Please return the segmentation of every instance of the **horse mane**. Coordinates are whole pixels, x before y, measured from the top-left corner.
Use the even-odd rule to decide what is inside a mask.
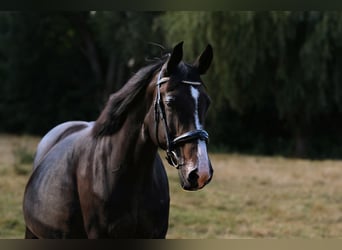
[[[156,62],[150,65],[146,66],[142,68],[130,78],[124,86],[116,92],[110,95],[109,99],[106,104],[100,115],[96,121],[92,130],[92,134],[96,137],[101,136],[114,134],[116,132],[121,128],[129,111],[131,105],[140,93],[142,93],[150,82],[153,76],[155,71],[160,68],[164,64],[167,59],[165,57],[160,59]]]

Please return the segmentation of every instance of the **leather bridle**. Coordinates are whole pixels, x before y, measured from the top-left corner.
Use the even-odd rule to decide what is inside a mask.
[[[157,93],[155,101],[155,127],[156,139],[159,146],[163,148],[159,140],[158,133],[159,135],[159,123],[160,119],[163,120],[164,130],[166,141],[166,158],[169,164],[177,168],[177,170],[180,166],[179,159],[175,150],[179,146],[191,141],[200,140],[205,141],[207,144],[209,140],[209,136],[206,130],[198,129],[187,132],[177,137],[173,138],[170,135],[169,128],[167,122],[164,104],[163,103],[161,97],[160,89],[162,84],[167,82],[171,79],[168,77],[162,77],[162,68],[158,75],[157,84],[156,82]],[[185,80],[181,83],[192,85],[200,85],[203,83],[199,82],[185,81]]]

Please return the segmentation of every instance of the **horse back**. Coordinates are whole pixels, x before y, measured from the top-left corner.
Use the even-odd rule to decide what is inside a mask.
[[[71,122],[66,122],[59,125],[50,130],[41,140],[38,145],[37,148],[34,160],[33,168],[35,169],[50,150],[59,142],[71,134],[72,134],[81,130],[91,125],[94,122],[74,121],[69,121]]]

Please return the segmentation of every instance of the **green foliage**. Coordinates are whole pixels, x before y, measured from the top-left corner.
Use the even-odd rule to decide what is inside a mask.
[[[0,130],[5,132],[42,134],[58,123],[69,120],[95,120],[109,94],[120,88],[133,73],[146,63],[146,59],[157,57],[166,52],[150,43],[158,43],[171,48],[180,41],[184,41],[185,60],[191,62],[202,52],[208,42],[214,46],[214,60],[212,66],[203,79],[213,100],[207,119],[207,128],[210,132],[212,148],[224,150],[254,153],[294,155],[317,157],[323,156],[342,157],[337,146],[342,136],[339,129],[342,125],[341,57],[342,53],[342,12],[290,11],[275,11],[167,12],[97,11],[88,12],[0,12],[0,121]]]
[[[95,87],[92,83],[92,75],[88,73],[88,67],[79,50],[75,46],[75,39],[72,29],[63,16],[56,14],[22,12],[1,13],[7,16],[8,21],[6,31],[0,35],[1,45],[0,51],[4,56],[1,64],[7,68],[5,78],[1,81],[4,91],[0,93],[1,97],[0,101],[1,105],[0,119],[7,122],[1,125],[3,130],[14,132],[24,132],[39,133],[48,129],[54,124],[70,118],[77,119],[83,117],[88,120],[91,116],[84,115],[85,110],[94,111],[90,103],[94,102],[92,93]],[[73,105],[78,102],[79,106]]]
[[[0,120],[5,122],[0,123],[0,129],[6,132],[43,134],[56,124],[69,120],[95,120],[110,93],[122,86],[135,70],[142,65],[150,47],[149,42],[159,38],[152,30],[152,19],[160,13],[152,12],[62,12],[1,12],[0,20]]]
[[[237,113],[240,121],[247,116],[251,121],[257,112],[259,119],[264,119],[268,116],[273,118],[272,123],[278,132],[277,139],[283,141],[282,129],[291,135],[285,140],[294,140],[293,146],[296,154],[304,156],[307,152],[309,137],[312,137],[312,125],[323,116],[331,115],[341,111],[342,93],[340,89],[341,75],[339,68],[342,67],[340,57],[341,51],[342,21],[340,12],[320,12],[314,11],[306,12],[269,11],[265,12],[193,12],[169,13],[163,17],[163,26],[166,32],[167,41],[172,42],[183,36],[186,41],[190,40],[190,45],[195,53],[199,53],[198,47],[192,45],[209,41],[213,45],[215,52],[215,60],[207,78],[207,86],[216,100],[211,115],[211,119],[216,122],[209,126],[215,133],[224,131],[224,127],[216,128],[218,123],[235,123],[230,118],[232,111]],[[267,141],[267,132],[262,125],[248,140],[253,140],[258,145],[258,139],[252,139],[264,134],[259,140]],[[251,124],[244,129],[236,128],[243,138],[256,124]],[[221,144],[229,143],[217,133],[215,139]]]
[[[137,71],[140,67],[146,63],[146,57],[150,56],[159,52],[159,49],[150,45],[151,42],[160,42],[162,39],[161,34],[153,30],[152,26],[154,18],[161,14],[158,12],[133,12],[129,11],[123,12],[118,12],[102,11],[100,12],[93,13],[89,19],[89,26],[94,32],[96,43],[99,48],[102,52],[102,56],[107,62],[107,73],[113,70],[113,74],[117,75],[113,83],[107,83],[112,85],[108,89],[106,94],[109,94],[123,85],[132,72]]]

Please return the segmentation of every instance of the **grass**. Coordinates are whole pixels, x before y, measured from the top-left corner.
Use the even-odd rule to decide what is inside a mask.
[[[172,169],[168,170],[171,183],[171,202],[172,206],[170,220],[169,238],[296,238],[340,238],[342,234],[342,168],[342,161],[313,161],[293,159],[287,159],[279,157],[263,157],[219,154],[215,154],[211,156],[215,174],[212,182],[202,190],[193,193],[181,191],[177,183],[177,177]]]
[[[231,154],[211,154],[212,163],[215,171],[213,181],[202,190],[194,192],[183,191],[180,186],[176,170],[172,167],[166,166],[169,177],[171,198],[170,223],[167,238],[213,239],[220,238],[342,238],[342,161],[315,161],[295,159],[288,159],[280,157],[262,157]],[[21,207],[23,192],[30,173],[32,158],[39,138],[24,136],[16,136],[0,135],[0,238],[24,238],[24,225]]]
[[[27,136],[18,136],[0,135],[0,238],[23,238],[24,234],[24,224],[22,212],[22,199],[24,190],[32,165],[32,161],[35,148],[38,142],[38,138]]]

